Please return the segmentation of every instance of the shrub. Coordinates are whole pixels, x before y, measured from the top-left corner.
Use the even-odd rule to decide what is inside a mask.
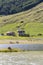
[[[8,47],[9,51],[12,51],[12,48],[10,47]]]
[[[21,21],[22,24],[24,21]]]
[[[41,32],[40,34],[39,32],[38,36],[42,36]]]
[[[2,37],[4,34],[5,33],[1,33]]]

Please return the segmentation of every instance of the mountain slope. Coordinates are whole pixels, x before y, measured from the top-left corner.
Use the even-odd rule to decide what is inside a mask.
[[[43,1],[41,0],[0,0],[0,15],[5,15],[12,14],[22,11],[29,9],[33,7],[39,3]]]
[[[35,7],[31,9],[24,12],[19,13],[7,16],[1,16],[0,19],[0,33],[4,33],[8,31],[15,31],[17,33],[18,28],[24,30],[25,30],[25,32],[29,34],[30,32],[30,34],[34,34],[43,33],[43,2],[39,4]]]

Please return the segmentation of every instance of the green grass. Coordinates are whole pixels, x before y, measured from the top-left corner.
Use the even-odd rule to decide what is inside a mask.
[[[17,48],[10,50],[6,48],[7,49],[0,49],[0,52],[22,52],[26,50],[17,49]]]
[[[33,35],[42,34],[43,34],[43,23],[35,23],[37,22],[33,23],[35,22],[31,23],[33,22],[25,24],[25,26],[23,25],[21,26],[21,30],[23,28],[27,34]],[[15,27],[17,27],[19,23],[17,24],[18,23],[14,24],[16,23],[12,24],[9,24],[4,26],[0,28],[0,33],[6,33],[8,31],[14,31],[16,34],[16,36],[18,32],[16,31],[19,30]]]
[[[43,34],[43,23],[28,23],[24,26],[26,33],[29,33],[31,35]]]
[[[27,37],[19,37],[18,35],[18,31],[17,33],[18,29],[17,27],[19,26],[19,29],[25,30],[25,33],[30,35],[32,38],[32,35],[35,39],[35,37],[39,38],[43,38],[43,8],[41,8],[43,5],[43,3],[40,3],[40,4],[33,8],[27,11],[15,14],[11,15],[5,16],[0,17],[0,35],[2,33],[6,34],[6,32],[10,31],[14,31],[16,35],[15,37],[11,36],[0,36],[0,39],[27,39]],[[37,36],[38,34],[42,34],[42,36]],[[20,22],[23,21],[23,23]]]

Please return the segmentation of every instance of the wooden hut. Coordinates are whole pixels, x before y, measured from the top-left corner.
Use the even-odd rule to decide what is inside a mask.
[[[19,36],[25,36],[25,31],[21,30],[18,31]]]
[[[6,35],[9,36],[15,36],[15,33],[11,31],[9,32],[7,32]]]
[[[18,30],[18,34],[19,36],[30,37],[30,35],[25,33],[25,31],[23,30]]]

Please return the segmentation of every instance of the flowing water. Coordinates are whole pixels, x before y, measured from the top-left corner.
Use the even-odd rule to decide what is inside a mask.
[[[0,52],[0,65],[43,65],[43,51],[29,51],[27,52],[10,52],[4,53]]]
[[[42,52],[43,48],[43,44],[0,44],[0,49],[7,49],[9,47],[13,49],[14,48],[20,49],[23,50],[39,50],[37,51],[41,50]]]

